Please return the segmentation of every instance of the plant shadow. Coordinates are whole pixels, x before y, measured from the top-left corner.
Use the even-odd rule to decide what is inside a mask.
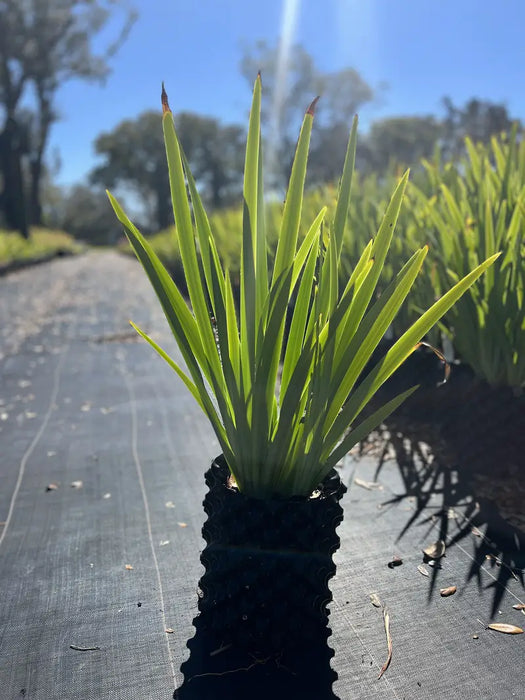
[[[510,580],[517,580],[524,588],[525,560],[525,533],[505,518],[497,501],[478,492],[475,472],[469,467],[467,458],[464,466],[451,458],[448,446],[438,426],[418,423],[410,409],[399,416],[388,421],[379,431],[382,447],[374,478],[377,480],[386,462],[393,459],[399,471],[404,491],[385,502],[383,506],[394,505],[410,501],[412,512],[396,539],[400,540],[412,526],[428,526],[428,530],[434,532],[434,539],[444,541],[448,549],[465,541],[472,541],[471,565],[467,575],[467,582],[474,580],[482,587],[482,568],[489,570],[494,581],[489,585],[493,590],[490,617],[496,615]],[[431,561],[429,599],[434,592],[437,584],[439,563]]]
[[[399,541],[413,525],[426,526],[450,547],[473,540],[472,562],[466,581],[474,580],[482,587],[482,569],[488,570],[494,580],[491,615],[496,615],[508,584],[514,579],[524,587],[525,567],[525,519],[523,515],[523,503],[525,499],[525,392],[507,387],[493,387],[478,379],[470,368],[459,364],[447,365],[428,347],[422,346],[411,355],[378,392],[367,410],[371,411],[416,383],[420,387],[399,409],[386,420],[372,440],[380,449],[375,479],[389,459],[395,460],[405,492],[393,496],[384,506],[408,502],[414,509],[398,536]],[[429,598],[433,593],[437,584],[437,567],[432,570]],[[377,349],[375,362],[382,356],[386,346]],[[360,447],[361,452],[367,447],[365,440]]]

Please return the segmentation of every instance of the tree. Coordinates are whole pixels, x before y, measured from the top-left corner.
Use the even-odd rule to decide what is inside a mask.
[[[464,153],[464,138],[469,135],[472,140],[487,143],[493,135],[510,131],[514,120],[511,118],[505,105],[475,98],[470,99],[463,107],[457,107],[449,97],[444,97],[442,101],[445,111],[445,116],[443,120],[443,131],[442,150],[445,158],[456,158]]]
[[[110,132],[103,133],[95,140],[95,150],[105,161],[91,173],[91,182],[111,187],[123,186],[134,193],[141,201],[147,212],[151,212],[153,228],[162,229],[172,224],[169,183],[160,114],[155,111],[145,111],[135,119],[123,121]],[[182,113],[175,116],[178,134],[203,198],[213,207],[221,207],[239,200],[242,192],[242,171],[244,131],[238,126],[223,126],[215,119],[190,113]]]
[[[93,188],[86,185],[78,184],[62,194],[61,200],[58,204],[58,210],[55,215],[57,226],[75,237],[92,245],[114,245],[122,234],[122,229],[114,214],[105,192],[102,188]]]
[[[194,176],[199,185],[201,196],[213,209],[228,206],[240,200],[242,195],[242,175],[244,163],[244,151],[246,135],[243,128],[236,125],[222,125],[216,119],[185,112],[175,116],[177,132],[191,167]]]
[[[3,187],[2,204],[7,226],[21,229],[27,236],[27,229],[22,212],[26,209],[26,194],[21,176],[21,160],[26,155],[29,163],[28,211],[31,223],[40,224],[42,214],[40,192],[44,155],[53,122],[58,118],[54,105],[55,94],[60,85],[70,79],[102,80],[109,71],[108,61],[123,41],[136,16],[129,8],[125,12],[125,19],[116,39],[108,44],[102,52],[94,53],[92,46],[92,39],[105,28],[115,7],[123,4],[118,0],[0,0],[0,104],[3,120],[0,136]],[[30,128],[21,124],[20,111],[23,97],[29,98],[34,106]],[[21,149],[22,131],[28,137]],[[32,94],[27,94],[32,87]]]
[[[246,50],[241,63],[241,72],[252,85],[257,72],[261,71],[263,86],[262,120],[269,159],[268,168],[272,174],[272,184],[281,187],[285,184],[292,160],[299,126],[305,111],[311,101],[317,96],[321,97],[316,109],[316,127],[312,135],[311,155],[309,160],[310,182],[317,182],[337,177],[341,170],[350,125],[353,117],[364,104],[372,101],[374,94],[372,89],[354,68],[346,68],[333,72],[324,72],[317,68],[310,54],[301,45],[294,45],[284,66],[277,49],[262,41],[256,43],[255,50]]]
[[[383,172],[393,163],[411,166],[418,164],[421,159],[430,157],[442,132],[442,125],[432,116],[407,116],[381,119],[372,123],[369,133],[360,148],[359,164],[362,169]]]

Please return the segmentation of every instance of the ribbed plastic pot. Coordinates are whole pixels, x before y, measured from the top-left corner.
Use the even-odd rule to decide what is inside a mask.
[[[230,472],[224,458],[219,456],[204,477],[209,488],[204,500],[204,509],[208,517],[201,532],[207,545],[200,556],[206,570],[199,583],[198,616],[193,620],[197,635],[187,643],[192,655],[181,667],[187,681],[195,672],[206,673],[234,672],[232,652],[238,654],[239,663],[261,665],[271,661],[286,667],[294,677],[300,674],[305,661],[331,657],[334,653],[327,647],[329,606],[332,597],[328,583],[336,571],[333,555],[341,544],[336,529],[344,517],[340,501],[346,490],[336,471],[332,471],[311,497],[260,499],[247,496],[229,485]],[[206,640],[206,653],[200,655],[201,662],[196,663],[198,638]]]

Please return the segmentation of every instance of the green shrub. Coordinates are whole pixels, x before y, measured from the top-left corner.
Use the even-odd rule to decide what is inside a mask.
[[[477,375],[493,385],[525,387],[525,141],[519,141],[515,129],[508,137],[492,138],[490,145],[474,144],[466,138],[467,156],[456,165],[448,164],[443,167],[438,163],[426,163],[426,179],[419,190],[414,184],[408,188],[413,218],[417,223],[416,240],[426,239],[430,244],[431,274],[430,279],[435,294],[439,295],[446,286],[462,277],[466,271],[497,251],[503,252],[500,258],[493,266],[445,316],[443,326],[461,360],[469,364]],[[425,195],[429,191],[434,193],[430,198]]]
[[[53,256],[59,254],[79,252],[82,248],[72,237],[65,232],[40,228],[32,228],[29,239],[23,238],[18,232],[0,230],[0,264],[6,265],[18,262],[36,260]]]

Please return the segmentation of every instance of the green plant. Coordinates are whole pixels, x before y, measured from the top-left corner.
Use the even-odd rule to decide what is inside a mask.
[[[493,385],[505,385],[518,388],[525,385],[525,141],[519,142],[515,127],[507,139],[493,137],[489,146],[474,144],[468,137],[465,142],[467,154],[457,167],[451,164],[442,171],[438,164],[426,163],[427,182],[423,186],[434,191],[435,196],[428,198],[419,191],[420,206],[415,206],[416,216],[427,239],[432,242],[431,252],[433,275],[431,279],[437,294],[447,285],[460,279],[466,271],[497,251],[502,251],[501,258],[469,290],[446,315],[443,326],[462,361],[470,365],[477,375]],[[411,194],[416,191],[412,185]]]
[[[377,409],[370,417],[360,420],[360,413],[387,378],[403,363],[423,336],[498,256],[494,255],[463,278],[415,322],[364,377],[363,370],[414,283],[428,249],[418,249],[377,299],[374,294],[392,238],[408,176],[408,171],[395,189],[375,239],[368,243],[344,286],[339,286],[339,266],[349,205],[357,134],[357,119],[351,130],[332,228],[323,225],[326,207],[315,217],[302,241],[298,244],[308,152],[315,102],[308,108],[301,128],[287,193],[273,268],[269,270],[265,227],[260,117],[261,85],[259,77],[255,84],[246,148],[240,289],[240,308],[236,310],[229,271],[223,270],[211,229],[194,181],[177,138],[166,95],[163,89],[163,124],[175,221],[191,307],[187,302],[151,248],[111,195],[110,200],[135,252],[154,287],[187,366],[187,373],[138,327],[138,331],[177,373],[211,422],[239,490],[256,497],[309,495],[347,451],[396,409],[417,387],[411,388]],[[288,336],[284,332],[287,309],[293,293],[295,300]]]
[[[32,228],[29,239],[25,239],[21,234],[11,231],[0,230],[0,264],[9,264],[15,262],[38,260],[61,253],[78,253],[84,248],[65,232],[38,228]]]

